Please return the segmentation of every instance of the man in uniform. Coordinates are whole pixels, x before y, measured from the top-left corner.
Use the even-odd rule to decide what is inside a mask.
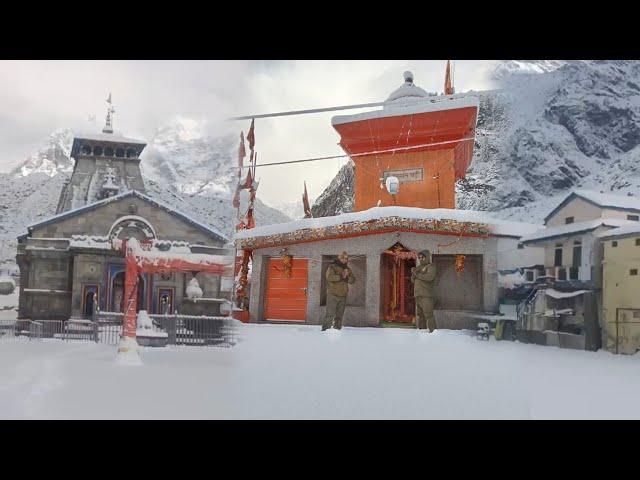
[[[328,268],[326,272],[327,288],[326,313],[322,327],[322,332],[331,327],[332,323],[337,330],[342,329],[342,320],[345,308],[349,285],[355,283],[355,277],[348,265],[348,253],[343,251],[339,256]]]
[[[431,254],[427,249],[418,253],[418,266],[411,269],[411,280],[414,285],[414,294],[416,306],[416,329],[423,329],[428,328],[431,333],[436,329],[436,325],[434,313],[435,295],[435,281],[437,273],[436,266],[432,263]]]

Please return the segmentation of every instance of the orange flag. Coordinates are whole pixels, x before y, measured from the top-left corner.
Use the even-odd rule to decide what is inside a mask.
[[[253,151],[254,149],[255,144],[254,125],[254,119],[252,119],[251,125],[249,131],[247,135],[247,140],[249,143],[250,150]]]
[[[243,132],[241,132],[240,139],[240,143],[239,147],[238,156],[239,167],[243,167],[243,160],[246,156],[246,152],[244,140]]]
[[[251,188],[253,184],[253,178],[251,169],[247,170],[247,175],[245,179],[244,183],[240,184],[238,188],[245,189],[251,189]]]
[[[304,214],[304,218],[312,218],[312,214],[311,209],[309,203],[308,195],[306,186],[306,182],[304,182],[303,204]]]
[[[448,59],[447,63],[445,77],[445,82],[444,91],[445,95],[450,95],[454,93],[451,76],[450,62]]]

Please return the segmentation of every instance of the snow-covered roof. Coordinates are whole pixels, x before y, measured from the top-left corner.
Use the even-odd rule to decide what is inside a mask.
[[[640,197],[606,194],[595,191],[587,190],[575,190],[569,194],[566,198],[545,217],[545,222],[572,200],[578,197],[599,207],[604,208],[631,210],[640,212]]]
[[[326,217],[304,219],[278,224],[269,225],[240,231],[235,234],[235,240],[248,239],[330,227],[343,226],[365,222],[380,221],[396,218],[414,220],[449,221],[464,223],[480,224],[486,228],[487,233],[496,236],[506,236],[518,238],[539,229],[541,225],[495,219],[485,212],[450,209],[428,209],[409,207],[375,207],[368,210]]]
[[[405,82],[398,88],[392,92],[386,100],[388,102],[392,102],[400,99],[413,98],[420,98],[429,96],[429,94],[423,89],[417,86],[413,82],[414,77],[412,73],[407,71],[403,74]]]
[[[120,194],[70,210],[52,216],[46,219],[27,227],[30,233],[35,228],[44,226],[58,221],[65,218],[71,217],[84,212],[90,211],[104,205],[132,196],[139,198],[167,211],[175,215],[190,224],[206,232],[215,236],[221,241],[225,242],[229,241],[221,232],[212,226],[206,225],[181,212],[166,204],[135,190],[130,190]]]
[[[524,243],[531,243],[541,241],[546,241],[555,238],[564,237],[580,233],[592,231],[601,226],[616,227],[625,226],[629,224],[638,223],[629,220],[610,218],[599,218],[593,220],[578,222],[552,227],[546,227],[539,230],[528,235],[523,236],[521,240]]]
[[[616,228],[603,232],[598,233],[596,236],[602,239],[607,238],[618,237],[625,236],[640,235],[640,222],[634,221],[636,222],[629,222],[629,225]]]
[[[421,98],[411,102],[401,102],[396,104],[392,102],[387,104],[381,109],[361,113],[352,115],[340,115],[332,117],[332,125],[336,125],[365,120],[430,112],[472,107],[479,108],[479,101],[478,97],[461,94],[455,95],[444,95]]]
[[[556,299],[562,299],[575,297],[591,291],[589,290],[580,290],[569,292],[563,292],[550,288],[545,289],[545,294],[550,297]]]
[[[82,140],[100,141],[118,143],[129,144],[142,145],[146,145],[146,141],[131,138],[123,136],[119,133],[89,133],[85,134],[79,134],[75,136],[75,139]]]
[[[233,266],[234,260],[231,256],[225,255],[216,255],[197,253],[191,253],[188,248],[187,250],[172,249],[168,251],[161,251],[154,247],[150,250],[143,249],[136,238],[132,238],[127,241],[127,246],[137,258],[138,263],[144,263],[156,265],[160,265],[172,261],[183,261],[188,264],[209,265],[229,267]],[[232,268],[230,273],[233,274]]]

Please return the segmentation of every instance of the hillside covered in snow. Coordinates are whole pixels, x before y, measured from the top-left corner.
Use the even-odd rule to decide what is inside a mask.
[[[494,75],[500,89],[475,93],[481,98],[474,155],[466,180],[457,183],[457,208],[494,211],[498,217],[538,222],[572,189],[581,188],[622,195],[637,195],[640,202],[640,61],[508,61],[497,65]],[[342,169],[312,207],[316,216],[333,215],[351,210],[353,203],[353,167],[349,164]],[[340,202],[330,192],[343,192]]]
[[[201,129],[191,121],[177,121],[158,129],[143,152],[141,166],[148,194],[205,223],[212,225],[230,236],[233,232],[237,213],[230,204],[235,187],[237,139],[229,137],[212,138],[202,134]],[[69,155],[74,133],[67,128],[54,131],[40,149],[7,173],[0,173],[0,262],[15,259],[16,236],[26,232],[27,226],[54,214],[63,184],[69,179],[74,164]],[[264,204],[258,198],[256,208],[256,221],[260,224],[278,223],[291,220],[289,216]],[[241,209],[246,209],[247,194],[243,192]]]

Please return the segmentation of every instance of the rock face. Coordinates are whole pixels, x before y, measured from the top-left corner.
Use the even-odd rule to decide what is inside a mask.
[[[494,76],[500,87],[497,91],[475,92],[481,98],[474,157],[465,180],[459,181],[456,187],[457,208],[496,211],[496,216],[518,220],[539,221],[573,188],[583,188],[623,195],[639,195],[640,188],[640,61],[515,62],[511,61],[498,65]],[[343,168],[313,206],[315,216],[335,215],[350,210],[353,205],[352,193],[335,200],[331,192],[351,192],[354,176]]]
[[[348,161],[339,171],[330,184],[316,200],[312,206],[312,213],[313,217],[319,217],[336,215],[351,212],[354,205],[354,165],[352,161]]]

